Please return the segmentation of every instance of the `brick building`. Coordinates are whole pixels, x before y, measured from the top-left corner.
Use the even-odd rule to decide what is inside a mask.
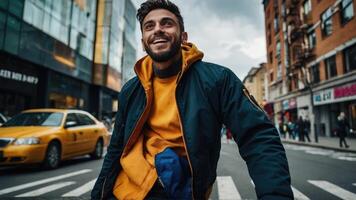
[[[293,121],[299,116],[310,119],[312,126],[312,134],[327,136],[333,136],[336,123],[337,116],[341,111],[345,112],[352,129],[356,129],[356,35],[355,0],[264,0],[267,53],[267,67],[269,92],[268,101],[273,105],[275,123]]]

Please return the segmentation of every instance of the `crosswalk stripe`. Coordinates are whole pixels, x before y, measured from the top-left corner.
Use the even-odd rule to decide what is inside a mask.
[[[90,169],[86,169],[75,172],[66,174],[50,178],[44,179],[37,181],[16,186],[7,188],[2,190],[0,190],[0,195],[1,195],[13,192],[24,189],[39,185],[46,183],[47,183],[74,176],[90,172],[93,171]]]
[[[22,194],[15,196],[16,197],[34,197],[39,196],[43,194],[51,192],[56,190],[70,185],[75,184],[75,182],[61,182],[63,183],[59,183],[48,186],[35,190]]]
[[[96,181],[96,179],[95,179],[91,181],[78,188],[76,188],[76,189],[69,192],[61,196],[64,197],[78,197],[86,193],[87,192],[91,191],[94,186],[94,185]]]
[[[294,198],[298,200],[310,200],[310,199],[298,190],[292,186],[292,190],[294,195]]]
[[[224,200],[240,200],[241,198],[241,197],[238,191],[235,186],[235,185],[231,176],[218,176],[217,179],[218,189],[218,193],[219,199]]]
[[[331,183],[327,181],[309,180],[308,181],[308,182],[330,193],[342,199],[347,200],[355,200],[356,198],[356,194],[350,192]]]
[[[353,183],[354,186],[356,186],[356,183]]]

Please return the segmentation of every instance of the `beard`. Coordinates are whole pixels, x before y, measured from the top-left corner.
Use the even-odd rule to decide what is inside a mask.
[[[181,48],[181,44],[182,42],[180,38],[182,38],[179,36],[178,38],[180,39],[176,40],[175,41],[171,46],[170,49],[164,52],[159,53],[155,53],[150,49],[148,44],[145,43],[144,46],[145,50],[149,56],[150,56],[153,61],[158,62],[165,62],[169,60],[175,56],[180,50]]]

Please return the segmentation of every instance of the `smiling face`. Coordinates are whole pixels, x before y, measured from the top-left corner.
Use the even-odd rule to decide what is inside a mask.
[[[147,53],[154,61],[159,62],[164,62],[168,61],[174,57],[179,54],[182,42],[186,42],[187,38],[187,33],[180,30],[179,23],[177,18],[174,14],[167,10],[163,9],[158,9],[150,11],[144,19],[142,25],[142,44]]]

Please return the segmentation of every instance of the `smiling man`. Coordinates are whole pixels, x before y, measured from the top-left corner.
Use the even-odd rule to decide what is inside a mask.
[[[285,152],[275,128],[255,101],[232,71],[224,67],[202,61],[203,55],[194,44],[187,42],[188,36],[184,29],[183,19],[177,6],[169,1],[165,0],[148,0],[142,4],[138,10],[137,17],[141,26],[143,47],[148,55],[136,62],[135,69],[137,76],[125,85],[120,93],[119,100],[120,104],[111,141],[99,176],[92,192],[92,199],[208,199],[216,177],[216,170],[221,145],[220,132],[223,123],[230,129],[234,139],[239,147],[240,153],[247,163],[248,169],[256,187],[256,192],[259,199],[293,199],[290,183],[290,176]]]

